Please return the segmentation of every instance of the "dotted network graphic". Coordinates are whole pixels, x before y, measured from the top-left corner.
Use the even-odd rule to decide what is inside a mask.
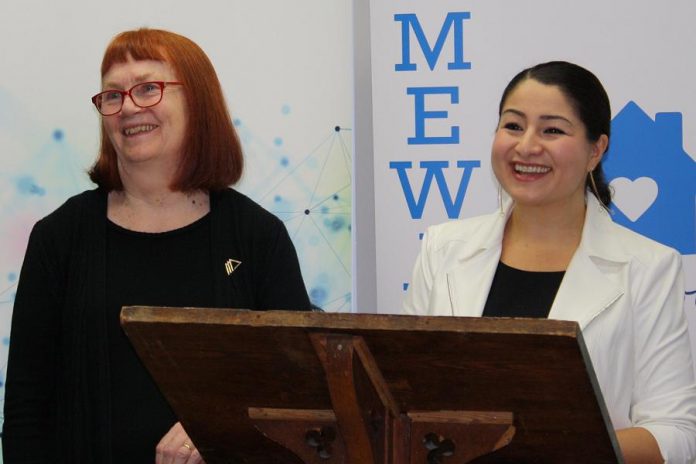
[[[246,194],[283,220],[298,252],[303,275],[312,303],[326,311],[335,312],[345,312],[351,310],[351,234],[352,186],[351,130],[339,125],[328,127],[326,133],[319,137],[316,146],[303,156],[293,158],[283,149],[283,138],[275,137],[272,146],[267,146],[248,129],[240,119],[234,121],[245,148],[246,177],[239,185],[239,190]],[[290,110],[283,107],[284,113]]]

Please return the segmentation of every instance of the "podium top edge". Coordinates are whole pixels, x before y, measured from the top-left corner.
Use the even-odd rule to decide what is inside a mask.
[[[142,306],[124,306],[121,312],[121,324],[125,326],[135,323],[154,323],[245,326],[254,327],[277,327],[336,330],[405,331],[438,331],[443,332],[547,335],[577,338],[580,331],[578,322],[545,319],[461,317],[447,316],[420,316],[362,313],[328,313],[274,310],[264,311],[253,311],[241,309],[218,308],[168,307]]]

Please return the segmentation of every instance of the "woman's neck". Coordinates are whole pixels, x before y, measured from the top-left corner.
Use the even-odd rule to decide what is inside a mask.
[[[505,227],[501,260],[505,263],[515,268],[532,271],[561,271],[567,268],[581,240],[585,217],[584,197],[581,204],[567,204],[561,208],[551,208],[547,206],[537,206],[515,205]]]
[[[151,186],[143,188],[129,188],[124,185],[124,191],[111,191],[108,198],[107,215],[111,221],[126,229],[143,232],[163,232],[183,227],[201,218],[210,211],[210,206],[208,193],[200,190],[189,192],[173,191],[168,188],[158,188]]]

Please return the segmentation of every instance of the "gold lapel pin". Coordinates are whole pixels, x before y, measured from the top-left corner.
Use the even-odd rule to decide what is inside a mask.
[[[232,259],[228,259],[225,263],[225,269],[228,276],[232,274],[239,266],[241,263],[241,261]]]

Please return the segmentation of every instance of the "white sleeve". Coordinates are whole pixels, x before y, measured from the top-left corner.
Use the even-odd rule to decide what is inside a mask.
[[[655,265],[645,273],[641,282],[635,282],[633,296],[635,303],[635,380],[631,411],[631,419],[634,425],[649,430],[658,443],[665,462],[670,464],[693,463],[696,459],[696,387],[686,318],[684,312],[684,279],[679,255],[674,251],[661,256]]]

